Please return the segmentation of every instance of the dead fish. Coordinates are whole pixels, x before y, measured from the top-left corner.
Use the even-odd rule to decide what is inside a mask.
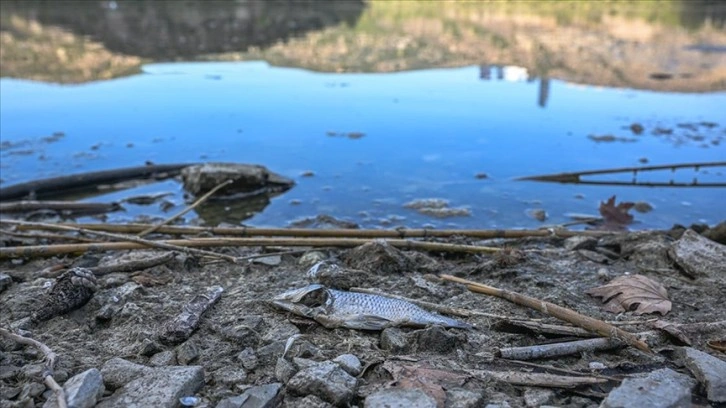
[[[411,303],[401,300],[375,295],[342,291],[331,289],[319,284],[313,284],[302,288],[291,290],[275,297],[271,303],[275,306],[298,315],[313,319],[327,328],[335,328],[340,327],[363,330],[381,330],[387,327],[397,326],[420,327],[431,325],[439,325],[450,328],[472,329],[472,325],[443,316],[429,312]]]

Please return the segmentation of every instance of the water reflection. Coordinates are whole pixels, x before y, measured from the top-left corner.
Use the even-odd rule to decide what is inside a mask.
[[[1,1],[2,54],[0,58],[3,75],[59,82],[79,82],[101,78],[132,74],[144,60],[265,60],[273,64],[329,72],[385,72],[442,67],[481,65],[521,66],[534,78],[541,78],[538,105],[548,105],[549,79],[602,86],[684,92],[701,92],[726,89],[726,64],[724,19],[726,3],[701,1],[637,2],[474,2],[378,1],[365,3],[361,0],[296,2],[282,1],[186,1],[183,8],[173,1],[139,0],[46,2],[34,0],[14,1]]]

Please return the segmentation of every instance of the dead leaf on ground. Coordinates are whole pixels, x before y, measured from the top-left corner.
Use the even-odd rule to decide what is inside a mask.
[[[672,304],[668,297],[667,291],[660,283],[642,275],[630,275],[618,277],[608,284],[588,290],[586,293],[592,296],[601,297],[604,303],[603,310],[614,313],[621,313],[635,307],[634,314],[657,313],[666,314],[671,310]]]
[[[692,340],[678,327],[681,325],[661,320],[655,321],[652,326],[665,332],[681,342],[683,344],[690,346],[693,344]]]
[[[446,394],[445,389],[463,385],[469,376],[464,373],[460,373],[432,368],[417,364],[408,365],[400,364],[389,360],[383,364],[383,368],[387,370],[392,376],[396,386],[405,389],[419,389],[436,400],[437,406],[441,407],[445,406]]]
[[[605,202],[600,202],[599,211],[605,222],[598,228],[604,230],[611,230],[615,231],[622,230],[626,230],[628,225],[633,222],[634,218],[628,211],[635,206],[635,203],[629,202],[620,202],[619,204],[615,205],[616,196],[614,195]]]

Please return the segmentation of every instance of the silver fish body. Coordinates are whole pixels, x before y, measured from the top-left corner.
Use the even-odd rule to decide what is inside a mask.
[[[409,302],[382,296],[331,289],[319,284],[315,284],[292,290],[277,296],[273,299],[272,304],[295,314],[313,319],[327,328],[333,328],[340,327],[363,330],[381,330],[387,327],[398,326],[421,327],[432,325],[439,325],[451,328],[471,329],[471,325],[437,314],[429,312]]]

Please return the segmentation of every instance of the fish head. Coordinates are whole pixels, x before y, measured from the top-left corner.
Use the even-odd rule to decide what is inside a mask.
[[[319,284],[313,284],[305,287],[291,290],[274,297],[271,303],[275,306],[282,309],[298,315],[310,318],[314,318],[316,310],[330,302],[330,297],[327,291],[327,288]]]

